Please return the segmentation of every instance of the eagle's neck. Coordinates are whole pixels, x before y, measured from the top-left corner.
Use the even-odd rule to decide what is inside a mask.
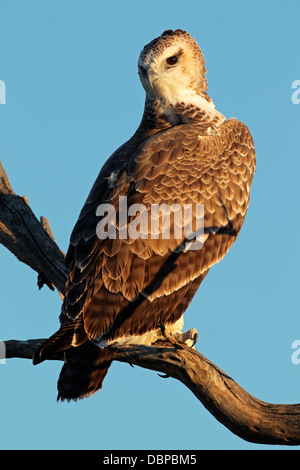
[[[216,109],[212,101],[206,93],[201,93],[187,93],[182,96],[182,99],[177,102],[171,102],[164,99],[155,99],[146,97],[145,108],[143,118],[139,130],[151,135],[162,130],[181,124],[194,123],[202,127],[204,132],[210,133],[214,132],[219,125],[227,119]]]

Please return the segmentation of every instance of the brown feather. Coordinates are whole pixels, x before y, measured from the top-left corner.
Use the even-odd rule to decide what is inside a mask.
[[[160,323],[172,325],[182,316],[210,268],[224,257],[238,236],[249,205],[251,185],[255,170],[255,150],[250,132],[244,124],[234,119],[227,120],[219,113],[212,114],[189,103],[180,102],[173,106],[172,111],[179,121],[174,126],[164,112],[163,100],[147,98],[142,122],[133,137],[113,153],[100,171],[72,233],[66,263],[69,272],[66,297],[63,304],[61,317],[62,327],[41,348],[35,356],[35,363],[42,361],[58,351],[65,351],[66,362],[62,370],[58,384],[60,399],[74,399],[89,395],[99,389],[113,357],[113,351],[99,348],[131,335],[138,336],[157,328]],[[186,233],[174,238],[175,228],[180,225],[175,216],[171,215],[170,239],[162,237],[168,221],[158,214],[154,230],[155,237],[151,238],[152,223],[149,212],[151,204],[177,204],[182,211],[186,203],[193,206],[191,226],[196,227],[196,204],[204,204],[204,224],[203,247],[197,250],[183,249]],[[199,47],[188,34],[179,30],[169,32],[149,44],[140,56],[147,60],[173,41],[182,45],[180,60],[185,63],[185,46],[189,54],[197,54],[191,70],[184,69],[197,93],[207,104],[212,102],[205,92],[206,86],[204,60]],[[130,236],[120,239],[120,231],[127,228],[121,222],[122,209],[119,205],[119,196],[127,196],[127,206],[142,204],[148,209],[147,226],[138,225],[139,212],[126,218],[127,227],[135,225],[142,236],[136,239]],[[95,213],[101,203],[110,203],[116,210],[116,238],[100,240],[96,232],[100,218]]]

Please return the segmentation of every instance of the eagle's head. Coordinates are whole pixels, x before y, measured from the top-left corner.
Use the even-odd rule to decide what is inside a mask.
[[[200,48],[197,42],[186,32],[178,29],[176,30],[166,30],[163,34],[146,45],[139,56],[138,65],[139,75],[148,98],[163,100],[172,105],[185,101],[185,98],[194,94],[199,94],[207,89],[205,62]]]

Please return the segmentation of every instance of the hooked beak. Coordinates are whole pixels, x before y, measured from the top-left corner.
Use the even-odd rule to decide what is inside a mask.
[[[139,65],[139,73],[142,80],[143,78],[143,81],[147,81],[151,89],[153,90],[154,72],[153,68],[150,63],[149,65],[145,66],[143,66]]]
[[[153,91],[153,85],[155,72],[151,66],[151,65],[150,63],[147,69],[147,71],[148,81],[151,88]]]

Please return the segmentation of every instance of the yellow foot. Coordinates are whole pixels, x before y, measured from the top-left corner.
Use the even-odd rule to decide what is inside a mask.
[[[180,344],[178,343],[184,343],[188,345],[190,347],[194,348],[198,338],[198,334],[196,329],[194,328],[187,331],[183,333],[176,333],[168,332],[167,328],[166,327],[163,323],[160,323],[159,325],[161,329],[163,337],[172,344],[175,348],[180,348]]]
[[[196,329],[194,328],[192,328],[183,333],[179,333],[174,336],[177,341],[186,343],[188,346],[193,347],[194,347],[198,339],[198,333]]]

